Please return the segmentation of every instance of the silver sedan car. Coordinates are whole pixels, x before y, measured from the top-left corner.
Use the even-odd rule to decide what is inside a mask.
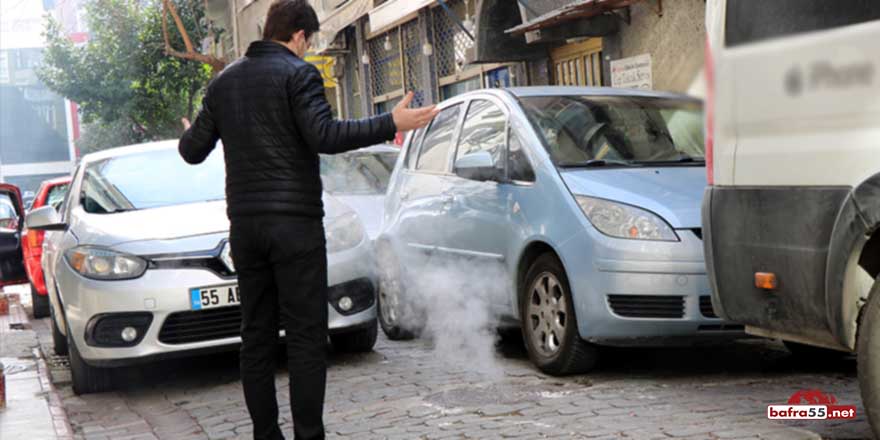
[[[233,260],[227,240],[229,227],[224,192],[225,174],[222,151],[213,153],[202,165],[190,166],[178,157],[176,140],[114,149],[85,156],[75,172],[70,193],[58,212],[50,206],[33,211],[26,220],[29,228],[47,230],[42,262],[50,296],[54,346],[58,354],[69,353],[74,391],[79,394],[111,389],[110,367],[130,365],[164,358],[234,348],[240,343],[240,299]],[[325,194],[329,289],[329,322],[331,342],[342,351],[370,351],[377,338],[374,271],[371,242],[357,213],[333,197]]]

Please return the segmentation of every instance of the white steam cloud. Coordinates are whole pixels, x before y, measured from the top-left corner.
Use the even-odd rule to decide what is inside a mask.
[[[403,295],[407,304],[400,322],[404,328],[421,329],[421,337],[433,340],[433,351],[438,360],[484,376],[490,380],[497,380],[503,377],[503,369],[497,361],[495,345],[501,310],[509,310],[511,298],[512,285],[506,272],[500,264],[467,257],[451,258],[450,254],[437,254],[424,260],[407,259],[403,265]],[[396,255],[401,256],[400,248],[396,247]]]

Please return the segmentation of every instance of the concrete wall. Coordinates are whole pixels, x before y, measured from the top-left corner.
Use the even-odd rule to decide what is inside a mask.
[[[212,22],[214,26],[223,29],[219,43],[211,46],[210,51],[213,55],[232,61],[237,57],[234,45],[234,27],[232,14],[234,2],[226,0],[208,0],[206,3],[206,18]]]
[[[238,11],[238,37],[239,53],[242,54],[246,51],[251,42],[261,39],[261,33],[266,15],[272,0],[236,0]]]
[[[701,0],[667,0],[662,2],[662,16],[657,15],[657,0],[647,0],[630,7],[631,15],[631,25],[622,24],[621,32],[611,37],[606,37],[604,43],[605,55],[613,59],[624,58],[647,53],[651,54],[652,62],[653,88],[657,90],[681,92],[691,92],[700,95],[699,87],[704,59],[705,25],[705,2]]]

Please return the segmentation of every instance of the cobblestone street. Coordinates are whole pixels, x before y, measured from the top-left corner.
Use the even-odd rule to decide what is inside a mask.
[[[381,336],[374,352],[363,355],[332,354],[325,418],[329,438],[380,439],[505,438],[627,438],[638,439],[671,438],[860,439],[872,436],[863,415],[855,375],[855,359],[821,363],[801,361],[788,355],[779,344],[757,340],[749,340],[713,347],[662,349],[607,349],[600,368],[589,375],[559,378],[542,375],[529,364],[520,340],[505,340],[496,348],[496,359],[504,375],[494,379],[436,358],[430,341],[392,342]],[[144,368],[125,370],[117,378],[121,386],[117,392],[78,397],[72,394],[64,358],[52,357],[47,321],[33,321],[77,438],[91,439],[198,439],[249,438],[251,427],[238,378],[237,355],[229,353],[157,363]],[[855,421],[779,422],[766,420],[766,404],[785,403],[791,394],[802,389],[815,389],[836,395],[839,404],[857,404],[860,417]],[[277,374],[278,401],[287,402],[287,378],[283,364]],[[288,405],[282,404],[281,415],[286,435],[293,438]]]

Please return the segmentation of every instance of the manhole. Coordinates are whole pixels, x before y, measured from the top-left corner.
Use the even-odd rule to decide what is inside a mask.
[[[48,366],[52,367],[69,368],[69,359],[65,356],[52,355],[45,359]]]

